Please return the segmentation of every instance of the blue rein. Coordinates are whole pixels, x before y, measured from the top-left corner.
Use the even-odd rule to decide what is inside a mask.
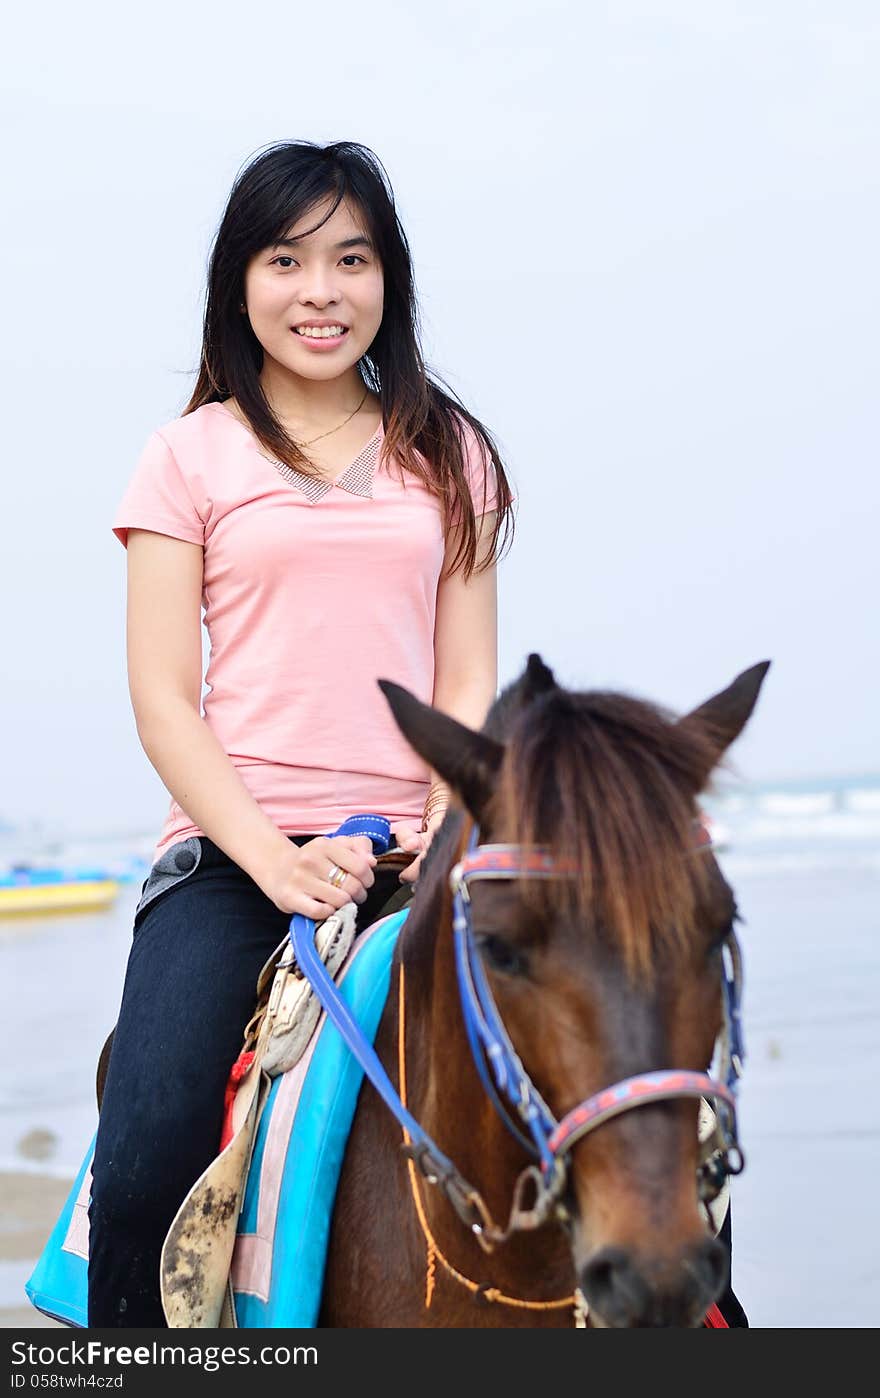
[[[384,1102],[412,1138],[411,1152],[431,1182],[460,1179],[454,1166],[403,1105],[382,1063],[347,1008],[315,947],[315,921],[302,914],[294,914],[290,926],[290,937],[297,963],[310,982],[324,1010]],[[334,835],[368,835],[377,854],[386,852],[390,845],[391,833],[390,824],[383,816],[363,815],[349,818],[335,831]],[[479,1220],[472,1210],[468,1210],[464,1220],[471,1226]]]

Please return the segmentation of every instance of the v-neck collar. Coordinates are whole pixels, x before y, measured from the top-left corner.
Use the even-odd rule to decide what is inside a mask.
[[[332,481],[311,477],[284,462],[265,456],[253,432],[221,403],[215,401],[204,406],[213,406],[245,431],[252,446],[264,460],[274,466],[282,477],[295,487],[312,502],[318,502],[336,487],[350,494],[366,498],[372,498],[376,464],[384,432],[384,423],[379,426],[371,439],[349,465]]]

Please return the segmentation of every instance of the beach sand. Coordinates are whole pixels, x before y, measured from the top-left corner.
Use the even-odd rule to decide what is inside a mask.
[[[0,1267],[7,1271],[21,1274],[21,1287],[42,1250],[74,1182],[27,1172],[2,1171],[0,1176]],[[63,1328],[31,1306],[21,1289],[21,1305],[0,1307],[0,1328],[13,1327]]]

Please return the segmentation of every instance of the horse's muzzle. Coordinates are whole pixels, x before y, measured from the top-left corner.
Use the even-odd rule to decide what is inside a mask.
[[[675,1259],[646,1257],[635,1251],[611,1246],[603,1247],[585,1264],[580,1275],[580,1286],[589,1304],[593,1323],[612,1328],[657,1327],[694,1327],[700,1325],[706,1312],[722,1292],[727,1280],[728,1263],[724,1247],[714,1239],[708,1238],[688,1245]]]

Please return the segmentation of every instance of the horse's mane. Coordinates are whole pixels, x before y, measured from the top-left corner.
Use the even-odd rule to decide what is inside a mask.
[[[541,844],[579,870],[577,878],[522,881],[523,903],[541,916],[576,920],[576,924],[616,941],[630,974],[647,974],[658,955],[689,947],[696,932],[696,910],[706,876],[706,860],[699,855],[694,825],[695,799],[712,764],[711,738],[652,704],[619,693],[571,691],[554,686],[506,716],[502,696],[498,699],[503,714],[487,717],[487,730],[503,721],[505,753],[492,806],[493,825],[513,832],[512,840],[527,849]]]
[[[578,870],[577,877],[522,880],[522,902],[537,917],[559,919],[614,941],[631,976],[648,975],[658,956],[688,949],[696,935],[696,912],[707,875],[707,861],[699,854],[694,826],[695,798],[714,763],[710,737],[694,725],[681,724],[659,706],[618,693],[572,691],[556,686],[529,695],[523,676],[496,698],[482,730],[504,744],[505,752],[480,836],[497,840],[499,830],[527,851],[540,845]],[[463,813],[450,811],[425,860],[426,872],[447,871],[460,835]]]

